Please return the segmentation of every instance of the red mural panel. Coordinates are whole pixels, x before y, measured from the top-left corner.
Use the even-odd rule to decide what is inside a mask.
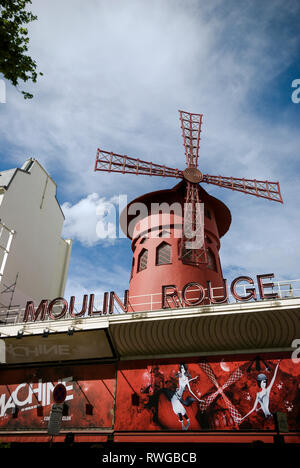
[[[294,363],[289,357],[265,356],[245,356],[241,359],[227,357],[221,360],[216,358],[208,359],[158,360],[154,362],[123,363],[118,369],[115,430],[123,431],[198,430],[239,430],[243,431],[260,430],[274,430],[274,412],[286,412],[290,431],[300,429],[300,364]]]
[[[93,365],[91,366],[74,366],[57,368],[43,368],[2,371],[0,378],[0,431],[9,430],[47,429],[50,412],[53,402],[53,389],[57,383],[64,383],[67,393],[65,402],[67,406],[62,425],[62,429],[73,428],[111,428],[113,423],[113,413],[115,386],[115,365]]]

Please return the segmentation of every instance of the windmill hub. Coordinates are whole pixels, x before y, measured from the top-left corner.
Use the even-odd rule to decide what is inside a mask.
[[[203,180],[203,176],[202,172],[198,169],[194,167],[187,167],[183,172],[183,176],[186,181],[193,183],[199,183]]]

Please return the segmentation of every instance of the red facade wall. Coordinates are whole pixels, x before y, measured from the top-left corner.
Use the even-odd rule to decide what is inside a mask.
[[[290,358],[283,358],[263,356],[249,356],[248,358],[204,359],[195,359],[175,360],[125,364],[118,370],[115,431],[138,430],[144,431],[185,430],[194,431],[239,430],[243,431],[264,430],[275,430],[273,412],[283,412],[287,414],[290,430],[300,430],[300,364],[294,364]],[[256,378],[263,373],[266,377],[266,389],[261,389]],[[179,365],[182,361],[185,365],[185,372],[180,372]],[[255,405],[257,396],[258,400],[254,411],[247,416]]]
[[[67,389],[68,414],[63,417],[62,430],[80,429],[103,430],[108,429],[122,432],[147,431],[177,431],[183,435],[183,431],[274,431],[274,412],[286,412],[290,431],[300,431],[300,363],[294,363],[289,355],[253,355],[251,356],[216,358],[195,358],[122,362],[117,364],[107,364],[67,366],[56,368],[19,369],[3,371],[0,377],[0,432],[31,431],[47,430],[48,420],[53,399],[53,389],[57,382],[63,381]],[[265,389],[257,379],[262,373],[266,379]],[[13,411],[16,405],[19,409],[15,418]],[[42,406],[42,413],[37,409]]]
[[[0,378],[0,431],[7,430],[36,430],[47,429],[50,412],[53,402],[53,388],[59,382],[66,384],[67,394],[65,402],[68,406],[68,414],[63,416],[62,429],[75,428],[111,428],[113,423],[113,413],[115,386],[115,365],[94,365],[92,366],[74,366],[58,368],[44,368],[13,370],[2,372]],[[13,413],[15,405],[19,409],[15,418]]]

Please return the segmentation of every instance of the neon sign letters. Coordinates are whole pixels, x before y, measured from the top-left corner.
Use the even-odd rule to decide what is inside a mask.
[[[125,290],[123,303],[115,292],[105,292],[103,299],[102,310],[94,311],[94,294],[86,295],[83,296],[82,308],[79,312],[74,312],[75,296],[71,296],[69,304],[64,297],[55,298],[51,302],[43,299],[35,310],[34,301],[28,301],[26,305],[23,321],[41,321],[45,320],[47,314],[51,320],[57,320],[68,317],[75,318],[86,316],[113,314],[114,308],[114,301],[116,301],[124,313],[128,312],[129,304],[130,299],[128,295],[128,290]],[[188,282],[180,292],[175,284],[163,285],[161,293],[161,308],[183,307],[198,306],[205,304],[215,304],[228,302],[229,294],[227,280],[223,278],[223,287],[217,289],[222,289],[222,296],[215,296],[210,280],[207,283],[207,288],[196,282]],[[231,294],[237,301],[242,302],[253,300],[258,300],[258,293],[261,300],[278,298],[277,292],[266,292],[266,289],[273,288],[274,282],[263,283],[264,280],[274,278],[274,273],[256,275],[258,291],[254,285],[254,280],[248,276],[240,276],[234,279],[231,284],[230,289]],[[242,281],[250,284],[245,287],[245,296],[238,293],[237,288]],[[190,291],[196,292],[192,298],[187,296]]]

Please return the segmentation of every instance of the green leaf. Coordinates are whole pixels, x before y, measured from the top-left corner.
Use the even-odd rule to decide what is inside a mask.
[[[31,4],[31,0],[0,0],[0,73],[16,87],[18,84],[19,80],[36,82],[38,74],[36,70],[37,66],[35,61],[27,55],[29,41],[28,30],[25,25],[33,21],[37,20],[37,16],[31,12],[26,10],[27,6]],[[24,99],[32,99],[33,94],[23,91]],[[40,71],[38,75],[44,75]]]

